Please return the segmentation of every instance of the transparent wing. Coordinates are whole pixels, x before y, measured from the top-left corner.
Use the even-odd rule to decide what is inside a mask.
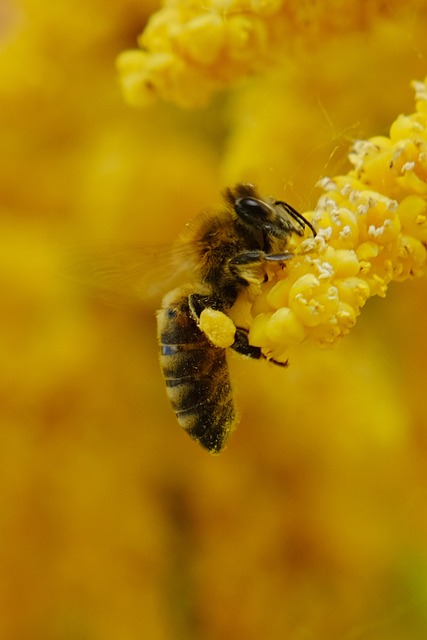
[[[194,249],[189,243],[180,243],[175,245],[164,247],[134,246],[93,248],[84,250],[74,251],[67,267],[67,276],[80,286],[89,290],[91,294],[102,299],[109,304],[129,303],[159,295],[180,281],[191,280],[195,265],[194,254]]]

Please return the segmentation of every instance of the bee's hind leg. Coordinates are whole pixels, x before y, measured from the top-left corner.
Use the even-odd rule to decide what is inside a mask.
[[[188,299],[189,303],[189,308],[191,313],[193,317],[196,321],[200,318],[202,311],[206,309],[218,309],[218,305],[216,300],[210,296],[194,293],[189,295]]]
[[[240,326],[236,328],[235,340],[231,347],[232,349],[241,354],[255,359],[259,359],[263,358],[274,364],[278,366],[284,367],[288,366],[288,361],[282,362],[276,360],[268,357],[263,354],[260,347],[253,346],[249,344],[248,337],[248,331]]]
[[[283,362],[270,358],[263,353],[260,347],[250,345],[248,339],[248,330],[241,327],[236,327],[235,339],[231,347],[235,351],[240,354],[255,359],[264,359],[280,367],[288,367],[288,361]],[[195,293],[189,295],[189,306],[191,314],[197,322],[203,310],[208,308],[222,310],[219,302],[211,297]]]

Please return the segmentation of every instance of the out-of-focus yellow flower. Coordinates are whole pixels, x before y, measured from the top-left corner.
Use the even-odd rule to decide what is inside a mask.
[[[234,82],[241,76],[265,64],[271,28],[274,23],[274,16],[282,4],[280,0],[266,0],[255,7],[248,2],[212,2],[211,6],[198,2],[178,2],[174,0],[166,3],[160,11],[152,16],[138,42],[143,50],[125,51],[117,60],[125,94],[130,103],[143,105],[159,96],[186,106],[193,106],[204,104],[214,89],[226,86]]]
[[[187,107],[199,106],[205,103],[214,91],[233,85],[243,77],[266,68],[277,60],[279,53],[285,51],[288,43],[296,38],[319,43],[330,35],[368,27],[376,17],[392,15],[402,9],[402,3],[395,0],[385,3],[374,0],[369,3],[360,1],[349,3],[344,0],[326,0],[322,2],[308,2],[276,0],[209,0],[205,2],[198,0],[165,0],[161,9],[151,17],[138,42],[140,49],[124,51],[118,58],[118,66],[125,96],[130,104],[142,106],[149,104],[159,97]]]

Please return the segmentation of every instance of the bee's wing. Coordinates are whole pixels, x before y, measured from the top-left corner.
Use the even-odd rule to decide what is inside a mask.
[[[164,247],[135,246],[115,247],[104,247],[100,249],[93,249],[74,252],[66,270],[68,275],[74,282],[90,291],[90,293],[110,304],[133,302],[158,295],[185,278],[190,279],[195,264],[192,247],[184,242],[176,245]]]

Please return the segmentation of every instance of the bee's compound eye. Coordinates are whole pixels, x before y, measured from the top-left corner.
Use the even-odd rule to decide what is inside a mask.
[[[246,222],[253,224],[267,219],[269,214],[269,209],[265,203],[260,200],[253,198],[237,198],[234,206],[237,214]]]
[[[177,315],[177,314],[176,310],[172,308],[168,308],[166,311],[166,315],[168,319],[172,319],[176,317]]]

